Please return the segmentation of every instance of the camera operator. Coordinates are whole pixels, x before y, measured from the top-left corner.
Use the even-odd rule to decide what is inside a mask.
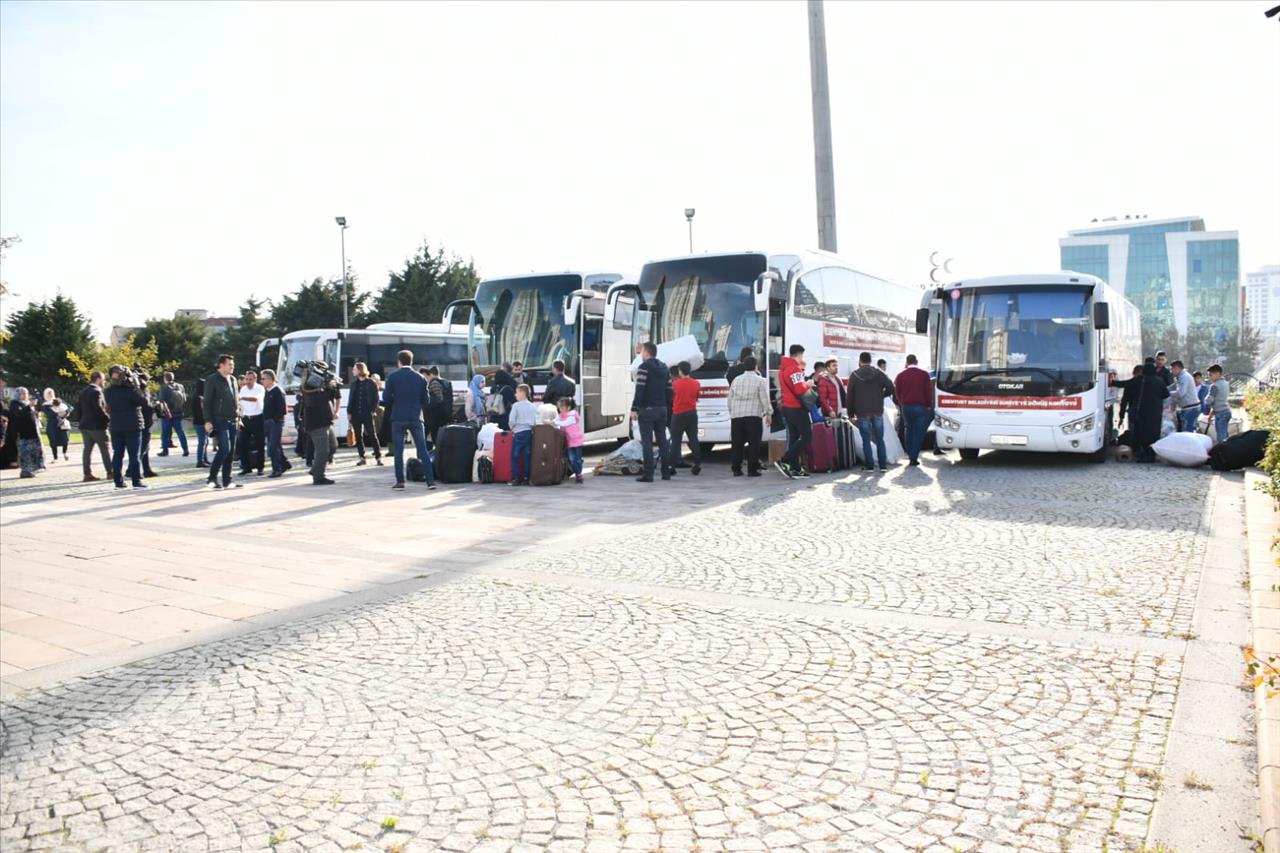
[[[128,456],[127,474],[134,488],[148,488],[142,479],[139,463],[140,450],[144,425],[144,411],[149,405],[147,398],[139,391],[139,379],[127,368],[121,365],[113,365],[109,371],[109,386],[103,390],[104,401],[110,414],[109,429],[113,451],[112,470],[116,489],[125,489],[123,464],[126,451]]]
[[[205,422],[203,427],[215,442],[215,451],[208,480],[216,489],[232,488],[231,471],[238,412],[238,391],[234,374],[234,359],[231,355],[223,354],[218,357],[216,370],[205,378],[204,407]],[[236,482],[234,486],[238,489],[242,484]]]
[[[254,470],[260,477],[264,472],[264,458],[265,432],[263,412],[263,404],[265,397],[265,388],[257,382],[257,373],[251,369],[244,376],[244,384],[239,391],[241,414],[240,447],[240,473],[245,476]]]
[[[304,419],[313,454],[311,472],[313,485],[329,485],[335,482],[325,476],[326,467],[337,450],[337,442],[333,427],[341,397],[336,381],[328,367],[316,362],[306,368],[300,390],[300,404],[304,409]]]

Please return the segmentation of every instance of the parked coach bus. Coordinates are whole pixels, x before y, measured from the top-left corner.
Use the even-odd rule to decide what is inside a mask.
[[[335,429],[339,436],[345,435],[348,427],[346,410],[353,364],[364,361],[370,372],[384,378],[397,367],[397,353],[404,348],[414,352],[414,368],[438,366],[442,378],[452,383],[456,410],[463,405],[469,376],[466,356],[467,338],[465,332],[450,333],[441,324],[399,323],[381,323],[362,329],[316,329],[296,331],[277,339],[265,340],[259,345],[257,357],[260,364],[267,347],[279,346],[276,371],[286,395],[289,411],[292,412],[300,382],[293,369],[299,364],[308,361],[322,361],[336,366],[342,394],[342,403]],[[285,425],[287,432],[292,430],[291,418]]]
[[[958,448],[962,459],[974,459],[983,448],[1092,454],[1093,460],[1103,462],[1118,396],[1107,380],[1117,372],[1127,379],[1133,366],[1142,363],[1139,310],[1103,280],[1084,273],[1060,272],[1048,274],[1007,276],[960,281],[927,292],[917,316],[917,330],[931,329],[937,388],[935,427],[939,447]]]
[[[784,253],[753,252],[695,255],[646,263],[636,284],[615,284],[609,301],[629,303],[625,314],[633,315],[633,342],[649,340],[661,344],[692,335],[704,358],[693,374],[703,385],[698,405],[698,432],[704,448],[731,440],[725,374],[743,348],[751,345],[758,358],[763,352],[772,386],[782,357],[794,343],[804,346],[810,368],[819,360],[838,359],[841,377],[848,377],[863,350],[887,361],[890,377],[904,366],[907,353],[917,353],[923,368],[928,369],[927,338],[916,332],[914,319],[921,292],[859,271],[842,258],[828,252],[804,251]]]
[[[521,362],[535,400],[541,399],[556,360],[564,361],[566,375],[575,381],[586,441],[625,438],[629,430],[630,381],[627,369],[632,355],[630,321],[612,318],[605,322],[606,294],[623,276],[605,272],[559,272],[485,279],[479,284],[474,298],[450,303],[444,314],[445,327],[451,327],[457,308],[471,308],[467,330],[469,370],[490,379],[504,363]]]

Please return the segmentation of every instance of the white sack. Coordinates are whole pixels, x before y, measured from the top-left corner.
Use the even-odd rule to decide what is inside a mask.
[[[693,370],[697,370],[703,364],[705,357],[694,335],[688,335],[657,345],[657,357],[670,368],[683,361],[687,361]],[[631,364],[631,371],[633,375],[643,361],[641,356],[637,355]]]
[[[492,450],[494,447],[494,437],[499,430],[497,423],[486,423],[480,428],[477,440],[478,450]]]
[[[1152,445],[1153,451],[1163,460],[1174,465],[1184,467],[1194,467],[1204,464],[1208,458],[1208,451],[1205,447],[1201,436],[1191,433],[1179,432],[1169,434]]]
[[[882,464],[889,465],[898,463],[905,453],[890,419],[886,416],[884,426],[884,440],[886,456],[884,460],[879,460],[879,450],[875,446],[874,436],[871,437],[872,452],[876,459],[876,465]],[[854,426],[854,449],[857,460],[863,464],[867,464],[865,457],[861,433],[855,421]]]

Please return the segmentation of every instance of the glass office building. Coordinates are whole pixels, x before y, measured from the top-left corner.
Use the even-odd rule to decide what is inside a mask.
[[[1234,231],[1206,231],[1202,217],[1181,217],[1161,220],[1133,219],[1104,221],[1093,227],[1071,231],[1068,237],[1060,239],[1061,268],[1097,275],[1120,289],[1141,311],[1144,345],[1148,349],[1163,347],[1170,341],[1190,333],[1222,344],[1238,335],[1241,314],[1238,234]]]

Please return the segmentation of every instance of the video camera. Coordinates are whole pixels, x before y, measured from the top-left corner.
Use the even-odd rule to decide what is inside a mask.
[[[304,361],[296,364],[293,370],[293,375],[299,379],[303,391],[314,391],[324,389],[334,381],[334,375],[328,364],[322,361]]]
[[[113,365],[109,371],[112,385],[138,390],[142,388],[143,384],[139,369],[131,369],[123,365]]]

